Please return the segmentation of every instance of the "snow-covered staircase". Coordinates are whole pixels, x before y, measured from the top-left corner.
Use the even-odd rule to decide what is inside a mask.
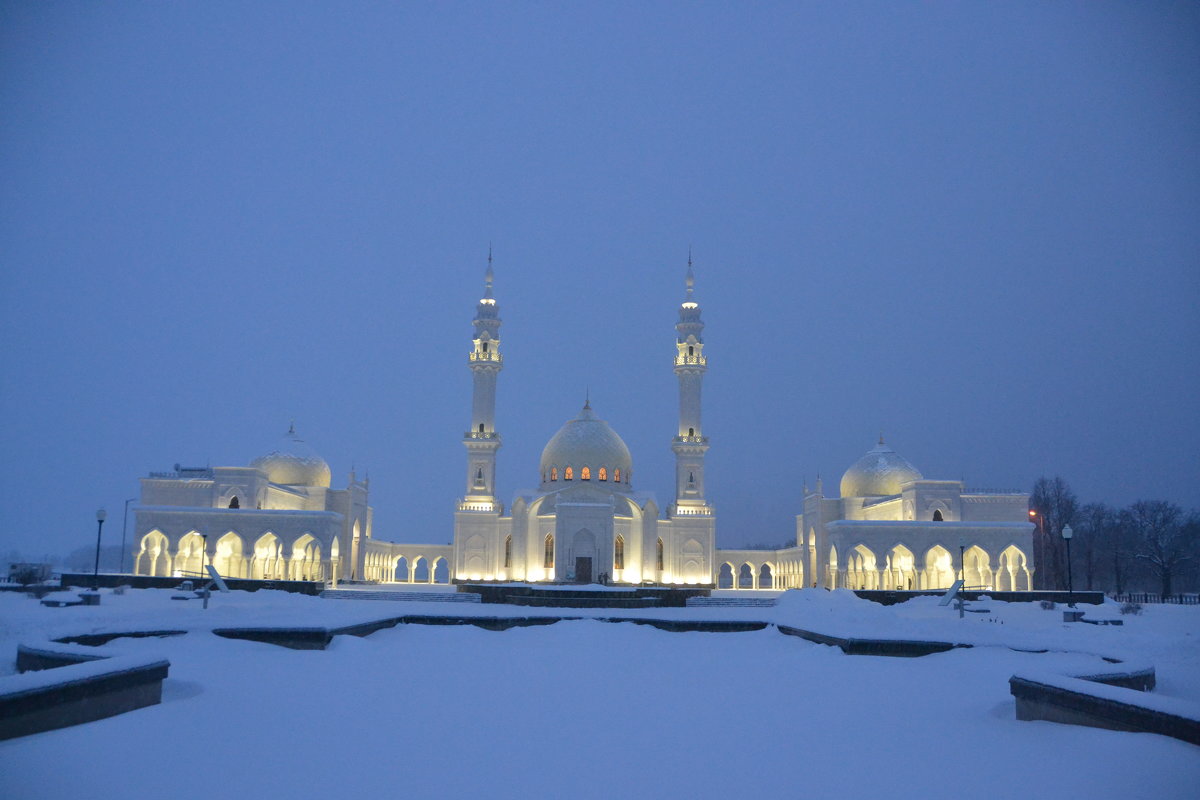
[[[479,594],[450,592],[402,591],[370,591],[327,589],[322,592],[320,597],[328,599],[399,601],[473,603],[480,603],[480,598]]]
[[[777,601],[773,598],[751,597],[691,597],[686,600],[687,607],[774,607]]]

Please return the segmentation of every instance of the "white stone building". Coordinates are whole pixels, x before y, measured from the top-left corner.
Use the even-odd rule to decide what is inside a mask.
[[[717,550],[715,510],[706,497],[704,470],[709,441],[702,426],[701,389],[707,366],[701,316],[689,258],[684,300],[679,307],[672,366],[679,385],[678,424],[671,444],[676,460],[674,499],[661,509],[653,494],[635,489],[633,459],[625,442],[587,404],[552,437],[541,454],[538,488],[519,492],[507,510],[496,492],[496,454],[502,443],[495,416],[497,383],[504,364],[490,256],[483,298],[478,302],[468,360],[473,379],[472,421],[462,440],[467,454],[465,491],[454,512],[453,545],[405,544],[374,539],[368,485],[351,474],[346,489],[330,489],[330,468],[290,430],[283,446],[243,467],[183,469],[142,479],[141,505],[136,509],[135,572],[150,575],[182,575],[198,572],[202,555],[230,577],[421,582],[487,581],[660,583],[754,589],[820,587],[900,589],[945,588],[962,572],[968,586],[1024,590],[1031,585],[1032,530],[1025,493],[969,493],[961,482],[925,480],[916,469],[882,442],[845,472],[837,499],[806,489],[793,547],[776,550]]]

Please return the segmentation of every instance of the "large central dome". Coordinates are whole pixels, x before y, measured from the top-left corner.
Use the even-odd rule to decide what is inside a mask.
[[[590,481],[594,484],[601,482],[627,488],[630,484],[632,461],[629,449],[619,435],[604,421],[596,417],[589,404],[585,404],[578,417],[567,422],[551,439],[543,450],[540,463],[542,490],[561,488],[569,482]]]
[[[869,451],[846,471],[841,479],[840,492],[841,497],[857,497],[890,496],[900,494],[903,484],[922,478],[922,474],[907,460],[885,444],[881,437],[877,446]]]
[[[252,461],[249,465],[265,472],[269,481],[275,484],[320,487],[329,488],[331,481],[331,471],[327,462],[322,458],[296,433],[293,425],[289,429],[282,442],[271,452]]]

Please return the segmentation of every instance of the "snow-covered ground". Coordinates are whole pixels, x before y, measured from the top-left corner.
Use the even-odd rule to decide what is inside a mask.
[[[172,638],[116,640],[106,648],[117,653],[166,655],[172,663],[163,704],[94,723],[0,743],[0,795],[16,800],[72,793],[131,798],[380,796],[607,797],[1001,797],[1194,798],[1200,779],[1200,748],[1164,737],[1016,720],[1006,678],[1018,671],[1097,672],[1104,664],[1096,653],[1154,663],[1161,695],[1200,702],[1200,609],[1154,605],[1119,628],[1062,623],[1060,613],[1029,604],[977,603],[992,612],[965,617],[924,598],[888,608],[858,600],[849,592],[789,591],[775,608],[698,608],[637,611],[533,609],[503,606],[317,599],[274,592],[217,594],[206,612],[197,601],[170,601],[170,591],[144,590],[104,596],[102,606],[48,609],[18,594],[0,593],[0,667],[11,673],[16,644],[74,633],[128,629],[182,629],[191,634]],[[556,616],[561,612],[577,617],[638,616],[703,619],[761,619],[843,636],[890,636],[969,642],[983,646],[913,659],[852,656],[767,629],[752,633],[669,633],[643,626],[580,620],[495,633],[472,627],[399,626],[364,638],[338,637],[327,651],[301,651],[216,637],[209,628],[242,625],[340,625],[399,614]],[[1092,617],[1118,617],[1115,606],[1085,608]],[[1001,645],[1050,648],[1051,653],[1018,652]]]

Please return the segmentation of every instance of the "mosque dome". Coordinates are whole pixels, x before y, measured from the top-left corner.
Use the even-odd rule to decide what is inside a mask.
[[[589,481],[628,486],[631,478],[632,461],[629,449],[619,435],[604,421],[596,417],[589,404],[585,404],[578,417],[568,421],[549,441],[542,453],[540,464],[543,489],[561,488],[566,481]]]
[[[869,451],[845,472],[840,483],[840,497],[859,497],[888,496],[900,494],[902,485],[908,482],[921,479],[922,475],[912,464],[885,444],[881,436],[878,445]]]
[[[282,485],[329,487],[331,482],[331,471],[327,462],[314,452],[310,446],[296,433],[293,424],[278,446],[270,452],[253,460],[249,465],[265,472],[269,481]]]

